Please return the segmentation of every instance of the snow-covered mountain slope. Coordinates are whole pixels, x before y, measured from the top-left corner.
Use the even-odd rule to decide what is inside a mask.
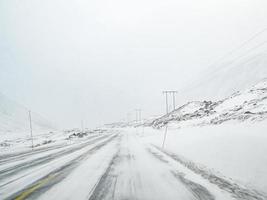
[[[226,121],[234,120],[241,121],[249,120],[252,121],[259,121],[263,120],[267,118],[267,79],[263,79],[262,81],[250,88],[233,94],[227,98],[217,101],[196,101],[190,102],[182,106],[168,114],[157,119],[152,122],[151,125],[156,128],[159,128],[167,124],[171,123],[179,126],[190,125],[220,124]]]
[[[102,127],[107,128],[120,128],[137,127],[146,126],[150,126],[152,122],[160,117],[160,116],[156,115],[158,116],[151,116],[147,118],[145,118],[140,121],[132,120],[134,121],[122,122],[117,122],[106,124]]]
[[[23,106],[7,98],[7,97],[0,93],[0,133],[2,136],[6,134],[17,133],[18,133],[22,135],[24,134],[22,133],[29,132],[29,111]],[[42,131],[54,129],[54,126],[49,122],[38,114],[32,112],[32,125],[34,130],[37,131]]]
[[[248,87],[255,84],[267,76],[267,54],[266,50],[254,54],[241,57],[235,57],[228,59],[230,61],[225,61],[218,65],[210,67],[207,71],[203,72],[197,79],[186,87],[179,91],[183,95],[178,98],[185,102],[195,100],[200,100],[202,101],[206,99],[214,100],[218,100],[230,95],[236,91],[243,90]]]

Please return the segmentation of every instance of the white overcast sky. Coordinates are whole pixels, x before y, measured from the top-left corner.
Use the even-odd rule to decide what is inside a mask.
[[[178,90],[197,77],[200,72],[223,55],[237,46],[252,35],[267,27],[267,0],[112,0],[0,0],[0,92],[14,100],[41,114],[62,127],[79,126],[81,118],[85,121],[86,126],[91,127],[105,123],[124,119],[127,113],[133,113],[134,108],[143,108],[145,116],[164,113],[164,100],[161,90],[166,89],[174,89]]]

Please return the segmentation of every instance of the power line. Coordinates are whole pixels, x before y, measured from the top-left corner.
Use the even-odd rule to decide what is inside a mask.
[[[214,65],[219,62],[223,60],[230,55],[231,55],[235,52],[243,47],[263,33],[267,31],[267,28],[264,28],[264,29],[260,31],[255,34],[253,34],[250,38],[246,40],[237,47],[227,53],[220,58],[212,64],[210,66]]]
[[[244,53],[232,60],[233,61],[235,61],[239,59],[240,58],[241,58],[249,53],[254,50],[264,45],[265,44],[267,44],[267,41],[265,41],[257,45],[252,47],[252,48],[249,49]]]
[[[226,58],[231,55],[235,52],[237,51],[248,44],[249,43],[262,34],[267,31],[267,28],[265,28],[260,31],[254,34],[249,38],[242,43],[238,46],[232,50],[225,54],[220,58],[216,60],[211,64],[207,65],[209,66],[205,68],[204,73],[207,72],[209,72],[210,68],[210,67],[214,66],[220,62],[221,62]],[[250,49],[240,56],[239,56],[233,60],[231,61],[234,61],[245,55],[252,50],[253,50],[263,45],[263,44],[267,42],[265,41],[262,43],[261,43],[255,47],[254,47]],[[194,82],[192,81],[191,81],[191,88],[193,84],[194,86]],[[214,73],[214,72],[215,71],[211,72]]]
[[[126,118],[128,123],[130,123],[131,119],[131,113],[127,113],[127,114]]]

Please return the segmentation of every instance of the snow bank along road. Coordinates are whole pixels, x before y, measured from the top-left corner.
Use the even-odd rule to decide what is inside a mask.
[[[0,199],[14,199],[19,200],[28,199],[61,200],[70,199],[85,200],[133,199],[170,200],[175,199],[188,200],[209,200],[220,199],[225,200],[229,199],[260,200],[267,199],[264,195],[251,190],[241,188],[237,185],[212,176],[206,172],[200,171],[193,167],[192,163],[186,163],[181,160],[175,155],[165,151],[159,147],[142,142],[142,136],[134,131],[125,131],[121,130],[117,133],[113,133],[90,138],[80,143],[63,147],[43,149],[39,151],[28,152],[19,154],[13,154],[8,157],[0,157]]]

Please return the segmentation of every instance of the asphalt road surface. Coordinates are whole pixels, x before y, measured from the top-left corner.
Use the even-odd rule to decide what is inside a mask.
[[[79,200],[143,200],[183,200],[246,199],[265,199],[258,196],[254,196],[247,191],[239,191],[231,190],[232,186],[222,181],[221,186],[219,184],[221,180],[209,180],[210,176],[205,176],[188,165],[184,163],[178,158],[158,147],[142,142],[140,135],[133,131],[120,131],[120,132],[94,136],[90,137],[83,141],[72,145],[51,147],[0,157],[0,199],[12,199],[21,200],[25,199],[58,200],[72,199]]]

